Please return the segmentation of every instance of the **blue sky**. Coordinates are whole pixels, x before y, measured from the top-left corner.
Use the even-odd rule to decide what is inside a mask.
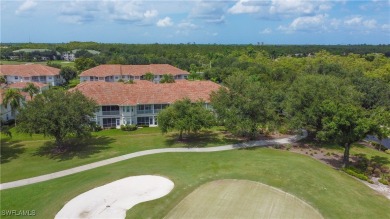
[[[107,43],[163,43],[234,44],[254,44],[259,43],[272,44],[390,44],[390,0],[318,0],[314,1],[296,0],[201,0],[183,1],[173,0],[165,1],[145,0],[7,0],[1,0],[1,42],[40,42],[57,43],[73,41],[91,41]]]

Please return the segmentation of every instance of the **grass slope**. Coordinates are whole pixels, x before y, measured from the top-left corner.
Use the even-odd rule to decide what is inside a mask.
[[[128,176],[149,174],[165,176],[175,182],[175,187],[169,195],[160,199],[140,204],[136,206],[127,212],[127,218],[162,218],[184,198],[202,184],[219,179],[245,179],[260,182],[277,188],[296,196],[315,208],[326,218],[390,218],[390,201],[361,183],[342,172],[337,171],[307,156],[273,149],[260,148],[249,150],[239,150],[209,153],[169,153],[152,155],[133,159],[65,177],[45,182],[7,190],[0,191],[1,197],[1,210],[13,209],[36,210],[37,218],[53,218],[66,202],[78,195],[91,189]]]
[[[204,218],[202,219],[211,218],[262,218],[319,219],[323,218],[315,209],[301,200],[280,190],[274,188],[260,183],[246,180],[233,180],[219,180],[207,183],[202,185],[180,202],[165,218]]]

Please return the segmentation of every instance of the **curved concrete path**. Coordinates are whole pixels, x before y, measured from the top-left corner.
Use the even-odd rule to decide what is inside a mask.
[[[0,184],[0,190],[12,188],[19,187],[32,184],[62,177],[103,166],[134,158],[147,155],[163,153],[176,152],[213,152],[230,150],[244,148],[253,147],[257,147],[271,145],[278,145],[292,143],[306,137],[308,132],[303,131],[302,135],[298,135],[287,138],[276,139],[268,140],[261,140],[235,144],[214,147],[204,148],[170,148],[154,149],[136,152],[112,158],[96,162],[73,168],[44,175],[10,182]]]

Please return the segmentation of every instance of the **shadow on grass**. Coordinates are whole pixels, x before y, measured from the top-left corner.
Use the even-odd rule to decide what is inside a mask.
[[[222,145],[240,143],[241,141],[233,138],[229,138],[225,136],[221,137],[218,132],[208,131],[203,131],[193,134],[183,135],[183,139],[179,141],[179,134],[173,134],[167,137],[165,141],[166,145],[169,147],[171,147],[179,143],[184,144],[184,147],[193,148],[199,148],[206,147],[210,145]]]
[[[1,148],[0,163],[3,164],[9,162],[14,159],[18,158],[20,154],[21,154],[26,150],[24,147],[25,145],[20,143],[20,141],[13,141],[9,142],[2,140],[1,141]]]
[[[384,165],[390,164],[390,160],[388,158],[379,156],[372,156],[371,159],[371,161],[373,161],[379,164]]]
[[[44,145],[39,148],[33,155],[36,156],[45,156],[57,160],[61,161],[73,159],[74,157],[83,158],[87,158],[94,154],[98,153],[111,147],[107,145],[112,144],[115,140],[112,138],[104,136],[93,136],[93,137],[82,139],[72,139],[67,141],[67,146],[66,150],[59,151],[54,142],[53,141],[45,142]]]

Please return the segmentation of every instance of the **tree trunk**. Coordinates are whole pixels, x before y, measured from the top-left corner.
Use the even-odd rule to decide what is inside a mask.
[[[179,135],[179,140],[181,141],[183,139],[182,136],[183,130],[180,130]]]
[[[342,167],[348,167],[349,165],[349,155],[350,147],[351,143],[346,143],[345,146],[343,159],[343,163]]]
[[[55,137],[56,139],[56,145],[57,149],[61,150],[64,149],[64,142],[62,138],[60,137]]]

